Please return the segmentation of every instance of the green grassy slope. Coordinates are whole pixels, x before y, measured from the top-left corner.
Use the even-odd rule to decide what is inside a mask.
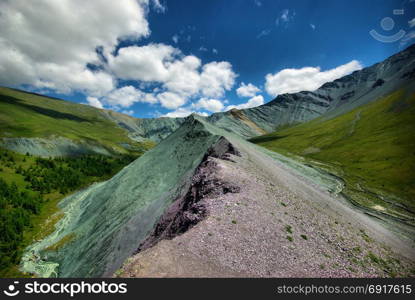
[[[20,277],[24,275],[17,270],[21,255],[25,247],[37,240],[51,233],[54,229],[54,225],[59,219],[57,204],[60,200],[77,190],[87,186],[94,182],[108,179],[155,144],[149,142],[139,143],[134,141],[129,138],[126,131],[104,117],[98,109],[92,107],[7,88],[0,87],[0,138],[16,138],[20,137],[31,138],[43,138],[52,139],[58,136],[70,139],[76,142],[90,143],[103,146],[113,156],[91,155],[85,155],[63,158],[59,157],[46,159],[30,155],[25,155],[0,148],[0,277]],[[124,148],[119,144],[130,144],[129,149]]]
[[[405,90],[400,90],[392,94],[367,105],[358,108],[339,117],[329,120],[319,118],[297,126],[286,128],[270,134],[254,138],[250,141],[272,150],[301,160],[315,167],[324,169],[342,178],[345,183],[344,193],[354,203],[413,222],[415,213],[415,95]]]
[[[106,148],[111,152],[127,153],[128,151],[119,145],[122,143],[128,143],[133,146],[137,147],[150,146],[136,143],[129,139],[126,131],[117,126],[117,125],[100,114],[99,109],[88,106],[29,93],[7,88],[0,87],[0,137],[35,137],[48,138],[54,136],[61,136],[76,141],[88,141],[98,143]]]

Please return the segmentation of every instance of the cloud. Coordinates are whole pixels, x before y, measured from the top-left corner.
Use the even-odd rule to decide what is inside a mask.
[[[156,81],[165,81],[168,76],[168,72],[167,65],[174,60],[174,58],[179,52],[178,50],[170,46],[162,44],[151,44],[144,46],[133,46],[121,48],[118,52],[118,55],[114,57],[110,55],[109,62],[109,67],[119,78],[127,80]]]
[[[239,97],[254,97],[257,93],[261,91],[259,88],[254,85],[250,83],[246,85],[244,82],[242,82],[239,88],[236,89],[236,92]]]
[[[96,105],[101,105],[100,109],[104,104],[109,106],[114,109],[118,110],[120,107],[127,108],[138,102],[144,103],[148,103],[153,104],[158,102],[158,100],[153,94],[145,93],[141,91],[130,85],[115,89],[110,92],[106,95],[99,99],[92,97],[87,97],[88,103],[93,106],[100,107]]]
[[[224,105],[223,104],[220,100],[212,99],[208,99],[202,98],[195,104],[193,104],[193,107],[198,109],[202,109],[206,110],[210,112],[219,112],[223,110],[224,109]]]
[[[269,29],[265,29],[261,31],[256,37],[258,39],[259,39],[270,34],[271,30]]]
[[[76,0],[68,1],[42,0],[37,1],[35,5],[28,5],[26,0],[15,0],[13,1],[0,1],[0,8],[1,13],[0,24],[0,84],[15,86],[23,84],[28,84],[38,88],[49,88],[62,93],[70,93],[75,90],[83,92],[93,96],[100,96],[113,89],[116,83],[112,77],[104,71],[93,72],[85,66],[89,63],[98,64],[102,63],[96,49],[100,46],[104,57],[112,52],[120,40],[130,38],[137,39],[148,36],[150,32],[146,16],[146,8],[149,2],[145,0],[136,1],[132,0],[106,2],[102,1],[90,1]]]
[[[259,7],[263,6],[262,5],[262,2],[259,0],[254,0],[255,5]]]
[[[234,109],[245,109],[254,107],[259,106],[264,104],[264,99],[262,95],[258,95],[258,96],[253,97],[250,99],[245,103],[237,105],[231,105],[226,107],[226,110]]]
[[[0,1],[0,84],[10,86],[28,85],[34,90],[44,90],[67,94],[79,92],[86,96],[88,104],[98,107],[110,106],[115,109],[127,108],[137,102],[160,103],[164,108],[175,109],[186,104],[190,99],[211,98],[219,99],[234,86],[236,75],[231,64],[225,61],[214,61],[203,65],[200,59],[193,55],[184,55],[178,48],[159,43],[152,43],[140,46],[130,46],[118,48],[121,41],[127,40],[134,43],[151,34],[146,16],[150,8],[159,12],[166,12],[164,1],[152,0],[134,0],[112,1],[92,0],[88,1],[78,0],[37,0],[36,5],[28,5],[25,0]],[[180,39],[191,41],[189,31],[194,32],[196,28],[189,25],[181,34]],[[172,37],[174,43],[179,42],[179,34]],[[124,81],[133,81],[132,85],[122,86]],[[143,92],[152,88],[152,93]]]
[[[138,102],[142,94],[141,91],[137,90],[135,87],[131,86],[126,86],[121,88],[117,89],[114,90],[105,97],[105,102],[110,105],[113,106],[129,107],[136,102]]]
[[[200,90],[202,95],[208,97],[223,97],[225,92],[233,87],[235,80],[237,76],[232,70],[232,66],[229,62],[223,61],[221,62],[212,62],[204,65],[202,69],[202,73],[200,75]]]
[[[208,49],[206,47],[202,46],[199,48],[199,51],[208,51]]]
[[[156,12],[160,13],[164,13],[167,9],[167,8],[165,4],[161,4],[160,1],[161,0],[152,0],[152,4]]]
[[[204,116],[208,116],[208,114],[206,113],[201,112],[197,112],[189,108],[185,108],[181,107],[176,110],[163,115],[164,117],[177,118],[182,117],[180,118],[186,117],[194,113]]]
[[[201,60],[193,55],[184,56],[180,50],[163,44],[151,44],[149,45],[140,47],[136,46],[126,47],[119,50],[118,55],[109,59],[109,67],[120,79],[155,83],[161,85],[161,89],[169,93],[159,98],[162,105],[167,108],[175,108],[179,105],[184,105],[189,98],[197,96],[222,98],[224,93],[232,88],[237,75],[233,72],[231,63],[225,61],[208,63],[202,66]]]
[[[415,18],[411,19],[413,20],[408,21],[409,27],[411,28],[415,26]]]
[[[284,9],[278,14],[280,15],[276,18],[275,23],[277,27],[281,25],[282,26],[287,27],[288,23],[292,21],[296,15],[296,13],[294,10]]]
[[[212,51],[214,54],[218,54],[218,50],[214,48],[213,47]]]
[[[102,103],[97,99],[99,98],[93,97],[88,96],[87,98],[86,98],[89,105],[94,107],[102,109],[103,107]]]
[[[315,90],[325,83],[329,82],[344,76],[354,71],[362,69],[362,65],[358,61],[354,60],[331,70],[321,71],[320,67],[306,67],[299,69],[285,69],[273,74],[267,74],[265,88],[268,94],[272,96],[285,93],[293,93],[301,91],[311,91]]]
[[[201,60],[195,56],[189,55],[175,61],[171,63],[166,67],[168,74],[166,78],[162,83],[164,88],[175,93],[180,95],[186,98],[197,95],[200,90],[200,72]]]
[[[166,108],[171,109],[176,109],[185,104],[186,102],[186,98],[177,94],[170,92],[164,92],[158,95],[158,99],[159,99],[161,104]]]
[[[129,115],[133,115],[134,113],[134,111],[132,110],[122,110],[121,113]]]
[[[177,44],[179,40],[179,36],[176,34],[174,35],[173,35],[172,39],[175,44]]]
[[[415,39],[415,31],[413,30],[411,31],[409,31],[400,41],[400,47],[404,47],[405,46],[413,40]]]
[[[314,24],[310,23],[310,27],[311,27],[313,31],[314,29],[315,31],[316,27]]]

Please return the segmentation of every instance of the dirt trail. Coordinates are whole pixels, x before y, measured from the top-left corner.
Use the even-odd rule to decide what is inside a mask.
[[[289,169],[280,163],[246,144],[235,141],[234,145],[240,152],[242,156],[232,156],[232,161],[210,158],[217,164],[213,174],[220,182],[229,182],[240,187],[239,193],[216,194],[208,195],[201,201],[207,211],[207,217],[186,232],[169,240],[164,240],[150,248],[131,257],[115,275],[122,277],[348,277],[413,276],[414,260],[414,249],[368,216],[351,208],[341,199],[331,195]]]

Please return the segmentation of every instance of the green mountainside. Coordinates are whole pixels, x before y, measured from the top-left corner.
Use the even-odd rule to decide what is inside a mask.
[[[24,155],[4,149],[0,149],[0,277],[18,277],[23,275],[17,270],[24,248],[54,231],[54,224],[61,218],[62,214],[56,204],[66,196],[95,182],[109,179],[138,156],[126,155],[108,156],[95,154],[72,157],[43,158],[30,155]]]
[[[0,87],[0,147],[0,174],[0,277],[11,277],[22,276],[17,269],[24,248],[40,238],[50,233],[57,220],[50,217],[60,211],[55,205],[66,196],[95,182],[108,179],[155,144],[150,141],[138,142],[128,137],[128,132],[103,115],[101,110],[88,106],[7,88]]]
[[[311,166],[329,171],[343,180],[345,184],[344,194],[356,204],[379,213],[386,213],[413,225],[415,224],[415,117],[415,95],[412,87],[400,90],[369,104],[359,107],[348,113],[328,120],[322,117],[300,125],[279,130],[273,133],[251,139],[252,142],[276,152],[292,157]]]
[[[39,154],[43,156],[55,156],[75,154],[100,153],[108,155],[113,154],[126,154],[145,151],[152,143],[148,142],[140,143],[129,138],[128,132],[106,117],[100,109],[89,106],[42,96],[7,88],[0,87],[0,144],[7,148],[23,153]]]

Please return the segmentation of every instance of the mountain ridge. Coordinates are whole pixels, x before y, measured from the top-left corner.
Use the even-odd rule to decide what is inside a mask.
[[[221,128],[235,133],[245,138],[250,138],[275,131],[277,128],[305,122],[324,115],[331,118],[349,111],[358,106],[374,101],[380,97],[384,96],[393,90],[411,82],[415,77],[415,44],[406,49],[380,62],[333,81],[324,84],[315,91],[303,91],[296,93],[279,95],[268,103],[257,107],[245,109],[214,113],[208,117],[204,117],[207,121]],[[127,133],[130,140],[137,142],[150,141],[159,142],[177,129],[184,122],[184,118],[137,118],[109,110],[96,109],[99,115],[112,122]],[[13,149],[19,151],[15,146]],[[8,147],[5,143],[3,146]],[[34,94],[29,92],[24,93]]]

